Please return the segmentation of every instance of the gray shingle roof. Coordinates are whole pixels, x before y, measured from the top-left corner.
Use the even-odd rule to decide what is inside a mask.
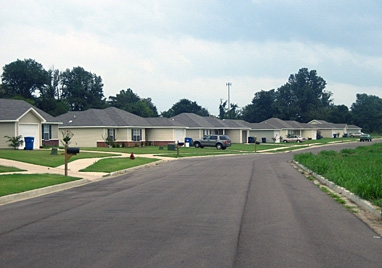
[[[46,122],[43,123],[57,123],[61,121],[57,121],[54,117],[43,111],[37,108],[25,101],[21,100],[8,99],[0,98],[0,121],[18,121],[20,118],[22,116],[28,111],[32,109],[33,110],[39,114]]]
[[[80,127],[84,126],[103,127],[114,127],[118,126],[143,127],[150,126],[149,121],[141,117],[114,107],[110,107],[105,109],[91,109],[84,111],[72,111],[62,115],[56,117],[56,120],[63,122],[63,126],[76,126]]]

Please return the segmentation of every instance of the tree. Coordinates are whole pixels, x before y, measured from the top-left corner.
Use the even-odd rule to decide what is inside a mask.
[[[244,107],[242,113],[242,117],[245,121],[253,123],[257,123],[273,117],[274,113],[275,113],[274,108],[274,104],[276,100],[276,93],[274,89],[267,91],[263,90],[259,92],[255,93],[253,100],[252,98],[252,103]]]
[[[351,123],[351,114],[348,107],[345,105],[331,105],[329,111],[329,117],[328,115],[327,121],[334,123]]]
[[[40,95],[36,101],[36,105],[37,107],[53,116],[57,116],[65,113],[70,111],[70,106],[66,101],[61,99],[61,75],[58,69],[54,70],[50,69],[48,72],[50,80],[50,82],[43,87],[40,91]]]
[[[201,116],[209,116],[209,111],[204,108],[200,106],[195,102],[193,102],[187,99],[181,99],[180,101],[176,103],[167,111],[161,113],[162,117],[167,117],[169,118],[177,115],[183,113],[194,113]]]
[[[361,94],[357,94],[356,97],[357,97],[356,102],[352,104],[351,108],[352,122],[356,125],[362,128],[363,131],[368,132],[382,132],[382,99],[378,97],[373,95]]]
[[[297,74],[290,76],[287,83],[279,88],[278,88],[276,97],[275,106],[277,112],[275,116],[281,119],[288,120],[295,120],[301,122],[307,122],[313,119],[320,118],[324,118],[327,114],[327,110],[332,102],[331,97],[332,93],[324,90],[327,82],[322,78],[318,76],[315,70],[308,71],[308,68],[301,68]]]
[[[49,73],[45,70],[41,64],[32,59],[26,59],[22,61],[18,60],[16,61],[4,66],[3,69],[2,80],[2,84],[5,89],[5,97],[12,97],[19,96],[26,99],[34,99],[33,95],[37,89],[39,92],[45,85],[49,83]]]
[[[137,115],[144,117],[157,117],[158,115],[157,108],[152,102],[151,98],[141,98],[130,88],[126,90],[121,90],[120,93],[115,96],[110,96],[108,102],[110,106],[118,108]]]
[[[103,86],[101,77],[86,71],[81,67],[76,67],[71,70],[67,69],[61,74],[62,94],[62,98],[68,103],[72,111],[81,111],[86,110],[92,108],[103,108],[107,107],[107,104],[103,94]]]
[[[222,119],[240,119],[241,117],[241,112],[238,108],[240,107],[236,104],[233,104],[229,105],[231,106],[228,110],[228,106],[226,109],[227,100],[223,103],[221,99],[220,103],[221,102],[219,106],[219,118]]]

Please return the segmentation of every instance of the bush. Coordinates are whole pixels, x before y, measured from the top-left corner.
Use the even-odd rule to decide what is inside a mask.
[[[19,149],[20,146],[22,146],[24,141],[22,140],[22,136],[20,135],[15,137],[3,136],[8,139],[7,142],[8,142],[10,147],[13,147],[15,150]]]

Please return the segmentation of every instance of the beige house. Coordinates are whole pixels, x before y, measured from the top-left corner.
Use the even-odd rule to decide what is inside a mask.
[[[0,98],[0,148],[9,148],[9,144],[4,136],[15,137],[21,135],[24,140],[27,137],[33,137],[33,149],[37,149],[46,144],[55,145],[58,141],[58,127],[61,123],[53,117],[30,104],[22,100],[4,99]],[[25,142],[23,147],[18,149],[23,149],[25,145]]]
[[[315,140],[318,133],[324,137],[332,137],[357,132],[362,129],[354,125],[334,124],[321,120],[313,120],[307,124],[294,121],[286,121],[275,118],[271,118],[259,123],[250,123],[240,120],[219,119],[211,116],[207,117],[201,116],[191,113],[183,113],[171,118],[156,117],[152,118],[143,118],[114,107],[103,109],[91,109],[84,111],[72,111],[54,118],[24,101],[18,100],[0,99],[0,149],[9,147],[4,136],[12,136],[34,137],[33,147],[37,149],[44,145],[53,146],[61,146],[60,141],[63,137],[62,132],[69,130],[74,134],[69,146],[88,147],[160,145],[164,146],[169,143],[184,142],[186,138],[196,139],[211,134],[229,135],[233,143],[249,143],[249,138],[256,137],[257,141],[269,143],[273,142],[277,143],[289,135],[297,135]]]
[[[70,142],[70,146],[89,147],[102,147],[111,145],[118,146],[125,146],[160,145],[164,145],[184,140],[186,127],[179,125],[167,118],[144,118],[114,107],[110,107],[105,109],[91,109],[84,111],[69,112],[55,118],[63,123],[59,128],[59,132],[63,131],[70,130],[74,135]]]

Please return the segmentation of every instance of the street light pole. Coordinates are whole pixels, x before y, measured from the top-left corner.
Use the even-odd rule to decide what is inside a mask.
[[[228,105],[227,106],[229,112],[230,109],[230,86],[232,86],[232,83],[231,82],[227,82],[226,85],[228,88]]]

